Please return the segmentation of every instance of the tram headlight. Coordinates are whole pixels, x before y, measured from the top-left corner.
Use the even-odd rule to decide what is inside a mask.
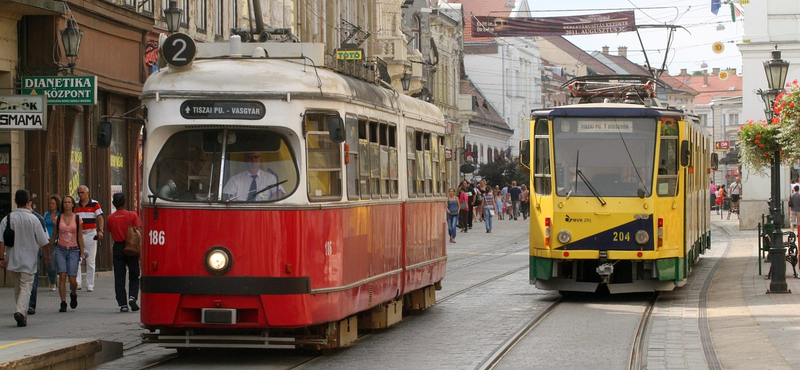
[[[230,251],[226,248],[218,246],[210,249],[206,252],[205,259],[205,264],[206,268],[211,274],[218,275],[222,275],[228,272],[232,264],[232,259]]]
[[[650,238],[650,236],[647,232],[643,230],[640,230],[635,233],[635,239],[636,243],[640,245],[644,245],[648,243]]]
[[[558,241],[562,244],[566,244],[570,242],[571,240],[571,233],[567,230],[562,230],[558,233],[557,237]]]

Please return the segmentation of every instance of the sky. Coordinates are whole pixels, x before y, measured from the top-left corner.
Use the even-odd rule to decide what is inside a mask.
[[[559,2],[548,0],[527,0],[532,11],[531,17],[548,16],[564,16],[601,13],[614,11],[635,10],[636,25],[659,25],[668,24],[681,26],[686,29],[676,29],[673,42],[667,56],[666,67],[671,75],[676,75],[684,68],[691,72],[700,70],[703,62],[707,63],[709,72],[713,68],[727,69],[734,68],[740,75],[742,62],[740,54],[736,44],[741,42],[743,33],[742,18],[745,14],[736,16],[736,22],[731,21],[730,6],[726,4],[722,5],[717,15],[711,12],[711,0],[678,0],[667,2],[660,0],[563,0]],[[603,46],[609,46],[610,54],[616,55],[619,46],[628,46],[628,59],[639,64],[644,64],[645,60],[641,45],[635,31],[617,34],[566,36],[569,41],[587,52],[601,51]],[[669,33],[669,29],[658,29],[639,30],[652,66],[660,68],[664,60]],[[725,50],[716,54],[712,49],[714,42],[721,42]],[[720,23],[726,28],[722,31],[716,30]],[[559,4],[559,8],[567,10],[555,10],[555,4]]]

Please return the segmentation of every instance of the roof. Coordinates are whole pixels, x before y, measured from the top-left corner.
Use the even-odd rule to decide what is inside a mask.
[[[469,78],[461,79],[460,90],[460,94],[467,94],[473,96],[473,102],[478,104],[473,104],[473,111],[475,112],[475,116],[470,121],[470,123],[479,123],[494,128],[505,131],[511,131],[513,132],[494,108]]]
[[[572,57],[578,62],[585,64],[590,72],[590,74],[597,74],[604,75],[617,74],[615,71],[609,68],[589,54],[561,36],[540,36],[538,39],[547,41],[559,49],[570,55]]]
[[[625,57],[618,55],[613,55],[595,51],[591,55],[605,65],[611,69],[617,74],[644,75],[651,75],[648,71],[639,65],[632,62]]]
[[[464,16],[464,28],[463,39],[464,43],[489,42],[494,42],[494,37],[472,37],[472,26],[473,16],[486,16],[507,17],[511,16],[512,8],[507,8],[506,5],[510,1],[506,0],[449,0],[448,3],[453,4],[462,4],[462,9]]]
[[[743,96],[743,77],[734,73],[729,73],[727,78],[724,81],[719,78],[718,74],[713,74],[707,75],[707,83],[705,82],[706,76],[701,75],[695,76],[686,75],[684,76],[673,76],[681,85],[680,89],[690,88],[694,90],[698,93],[694,100],[695,104],[699,105],[708,104],[716,98],[725,97],[739,97]]]

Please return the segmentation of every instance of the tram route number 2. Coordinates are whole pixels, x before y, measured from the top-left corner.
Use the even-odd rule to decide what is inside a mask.
[[[150,244],[151,245],[164,245],[165,243],[165,231],[152,230],[149,232]]]
[[[196,54],[196,45],[191,37],[182,33],[174,33],[165,39],[161,49],[163,55],[166,62],[172,66],[179,67],[186,66],[192,62]]]
[[[613,241],[616,242],[627,242],[631,241],[630,232],[617,232],[615,231],[612,233],[613,237]]]

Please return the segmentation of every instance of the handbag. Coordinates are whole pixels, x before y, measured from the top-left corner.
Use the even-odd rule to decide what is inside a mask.
[[[10,228],[10,213],[7,217],[7,224],[5,229],[3,233],[3,244],[8,247],[13,247],[15,243],[15,232],[14,230]]]
[[[127,230],[127,234],[126,238],[125,245],[123,252],[126,256],[137,257],[140,255],[141,237],[141,231],[137,228],[131,225],[129,225]]]

